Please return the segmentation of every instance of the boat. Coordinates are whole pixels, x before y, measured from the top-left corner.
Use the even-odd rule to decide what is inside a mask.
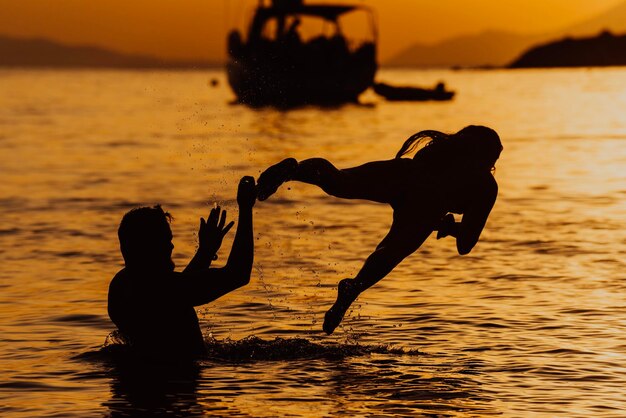
[[[423,88],[407,86],[394,86],[384,83],[374,83],[373,86],[374,92],[389,101],[442,101],[451,100],[454,96],[456,92],[447,90],[444,83],[440,82],[433,88]]]
[[[329,4],[306,4],[301,0],[274,0],[270,3],[260,0],[249,23],[245,39],[239,30],[232,30],[228,37],[228,54],[227,69],[228,81],[239,102],[251,106],[291,107],[305,105],[337,105],[350,102],[357,102],[360,94],[372,85],[377,69],[376,51],[377,43],[377,31],[373,13],[369,8],[361,5]],[[366,27],[367,36],[359,38],[346,34],[342,23],[355,14],[359,14]]]

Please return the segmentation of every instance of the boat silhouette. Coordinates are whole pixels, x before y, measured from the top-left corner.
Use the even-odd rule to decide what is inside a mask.
[[[268,6],[261,0],[249,23],[245,39],[238,30],[231,31],[228,37],[228,54],[227,71],[229,84],[236,95],[238,102],[252,106],[265,106],[288,107],[307,105],[335,105],[358,101],[358,96],[372,85],[377,68],[376,51],[377,31],[373,13],[369,8],[357,5],[323,4],[306,4],[301,0],[273,0]],[[357,12],[365,18],[368,35],[365,39],[357,39],[345,34],[342,22]],[[309,29],[319,27],[318,32]],[[306,26],[307,32],[300,26]]]
[[[434,88],[427,88],[407,86],[394,86],[381,82],[373,84],[374,92],[389,101],[445,101],[450,100],[454,97],[455,93],[454,91],[446,90],[445,83],[439,82]]]

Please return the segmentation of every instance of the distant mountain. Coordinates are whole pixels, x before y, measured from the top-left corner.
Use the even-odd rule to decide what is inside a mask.
[[[450,67],[459,66],[468,67],[501,66],[508,64],[531,45],[546,40],[546,35],[522,35],[498,31],[488,31],[479,34],[457,37],[432,45],[414,44],[382,64],[386,66],[403,67]]]
[[[606,31],[594,37],[574,39],[570,37],[533,48],[526,52],[517,60],[510,65],[511,68],[532,68],[565,67],[612,66],[626,65],[626,35],[616,36]]]
[[[500,31],[489,31],[478,34],[456,37],[433,45],[415,44],[383,63],[386,66],[415,67],[475,67],[506,66],[520,56],[523,52],[540,43],[569,36],[576,36],[596,34],[602,30],[610,30],[617,33],[626,32],[626,1],[607,11],[581,23],[552,32],[541,34],[518,34]]]
[[[92,46],[70,46],[43,39],[22,39],[0,35],[0,67],[51,67],[74,68],[166,68],[174,69],[191,68],[204,68],[217,66],[217,63],[203,62],[187,62],[167,61],[148,56],[124,54]]]
[[[569,27],[557,34],[554,38],[566,36],[575,36],[594,35],[604,30],[610,31],[614,33],[626,33],[626,2],[623,2],[607,11],[590,19]]]

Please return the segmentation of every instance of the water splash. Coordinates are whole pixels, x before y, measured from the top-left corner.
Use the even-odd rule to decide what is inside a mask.
[[[366,356],[372,354],[384,354],[418,356],[420,352],[416,349],[410,350],[384,345],[338,344],[340,343],[319,344],[303,338],[276,338],[272,340],[265,340],[255,336],[249,336],[240,340],[220,340],[214,339],[207,341],[208,355],[209,359],[216,359],[236,362],[257,361],[275,361],[299,359],[312,359],[316,358],[337,359],[348,357]]]
[[[272,340],[266,340],[253,335],[237,340],[227,338],[219,340],[210,335],[205,340],[207,351],[206,360],[217,360],[237,363],[259,361],[284,361],[300,359],[341,359],[349,357],[361,357],[373,354],[381,354],[397,356],[418,356],[422,354],[416,349],[406,349],[389,345],[367,345],[355,343],[316,343],[303,338],[283,338],[277,337]],[[113,331],[106,337],[105,341],[98,354],[105,357],[110,355],[115,356],[125,353],[130,353],[130,342],[118,331]],[[89,356],[78,356],[84,358]]]

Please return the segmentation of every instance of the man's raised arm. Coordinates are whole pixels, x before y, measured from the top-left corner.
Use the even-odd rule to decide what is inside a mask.
[[[228,260],[226,265],[223,269],[227,276],[226,280],[230,282],[233,290],[249,283],[252,268],[254,253],[253,222],[252,209],[256,200],[256,189],[254,177],[246,176],[241,179],[238,187],[237,200],[239,207],[239,220],[236,233]]]
[[[256,200],[256,187],[253,177],[246,176],[241,179],[238,188],[237,200],[239,207],[239,220],[231,251],[226,264],[223,268],[186,269],[177,280],[175,287],[179,293],[178,297],[195,306],[206,304],[220,297],[249,283],[251,274],[254,254],[253,226],[252,209]],[[216,230],[220,235],[230,229],[229,224],[225,228],[221,219]]]

